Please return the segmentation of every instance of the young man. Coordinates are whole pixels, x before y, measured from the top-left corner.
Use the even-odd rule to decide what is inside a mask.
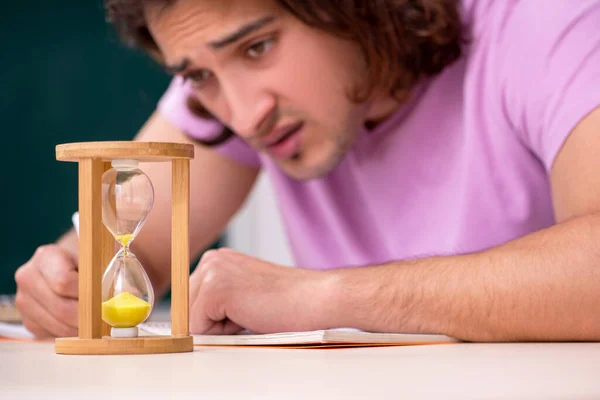
[[[194,141],[197,152],[192,178],[192,253],[197,254],[216,236],[243,201],[261,168],[273,177],[298,269],[278,266],[227,249],[207,252],[191,277],[191,330],[195,333],[232,333],[244,328],[258,332],[353,327],[369,331],[441,333],[471,341],[540,340],[600,340],[600,158],[600,0],[538,2],[509,0],[322,1],[264,0],[108,0],[111,19],[129,42],[143,47],[177,76],[137,140]],[[17,302],[28,328],[40,336],[73,334],[76,323],[76,238],[70,232],[55,245],[42,247],[17,273]],[[167,286],[169,247],[164,226],[168,224],[168,179],[160,167],[146,168],[159,194],[152,215],[135,245],[159,293]]]

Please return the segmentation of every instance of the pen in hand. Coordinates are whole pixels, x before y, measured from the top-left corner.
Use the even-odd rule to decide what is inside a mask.
[[[76,212],[72,215],[72,222],[75,230],[77,234],[78,237],[79,235],[79,214],[80,213]]]

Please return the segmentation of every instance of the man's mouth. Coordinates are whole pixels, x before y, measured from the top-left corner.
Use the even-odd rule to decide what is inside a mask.
[[[295,124],[284,127],[276,131],[272,140],[265,143],[265,150],[273,159],[288,159],[292,158],[298,154],[300,150],[300,134],[304,125],[303,121]]]

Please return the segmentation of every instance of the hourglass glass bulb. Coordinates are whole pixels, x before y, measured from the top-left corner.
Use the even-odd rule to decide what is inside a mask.
[[[142,227],[152,208],[154,200],[154,190],[151,182],[147,175],[139,169],[137,160],[120,159],[112,161],[112,168],[104,173],[102,177],[102,219],[104,224],[122,246],[128,246],[137,235]]]
[[[137,326],[148,318],[154,305],[154,293],[150,280],[134,254],[123,248],[115,256],[104,273],[102,283],[102,319],[112,327],[111,333],[112,337],[136,337],[138,332]]]

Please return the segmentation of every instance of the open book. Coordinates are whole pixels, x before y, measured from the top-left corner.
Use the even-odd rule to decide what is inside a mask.
[[[247,331],[234,335],[193,335],[194,344],[198,346],[263,346],[300,348],[331,347],[402,346],[453,343],[461,341],[444,335],[424,334],[405,334],[371,333],[345,328],[341,329],[320,330],[307,332],[286,332],[270,334],[253,334]],[[25,339],[33,339],[33,335],[24,328],[22,324],[0,322],[0,338]],[[140,325],[140,336],[170,335],[172,330],[169,322],[149,322]]]
[[[246,331],[233,335],[193,335],[194,344],[198,346],[264,346],[287,347],[348,347],[371,346],[399,346],[455,343],[460,341],[444,335],[424,334],[402,334],[380,333],[370,333],[348,328],[339,329],[321,330],[305,332],[287,332],[268,334],[256,334]],[[172,330],[169,322],[151,322],[140,325],[140,331],[146,335],[170,335]]]

